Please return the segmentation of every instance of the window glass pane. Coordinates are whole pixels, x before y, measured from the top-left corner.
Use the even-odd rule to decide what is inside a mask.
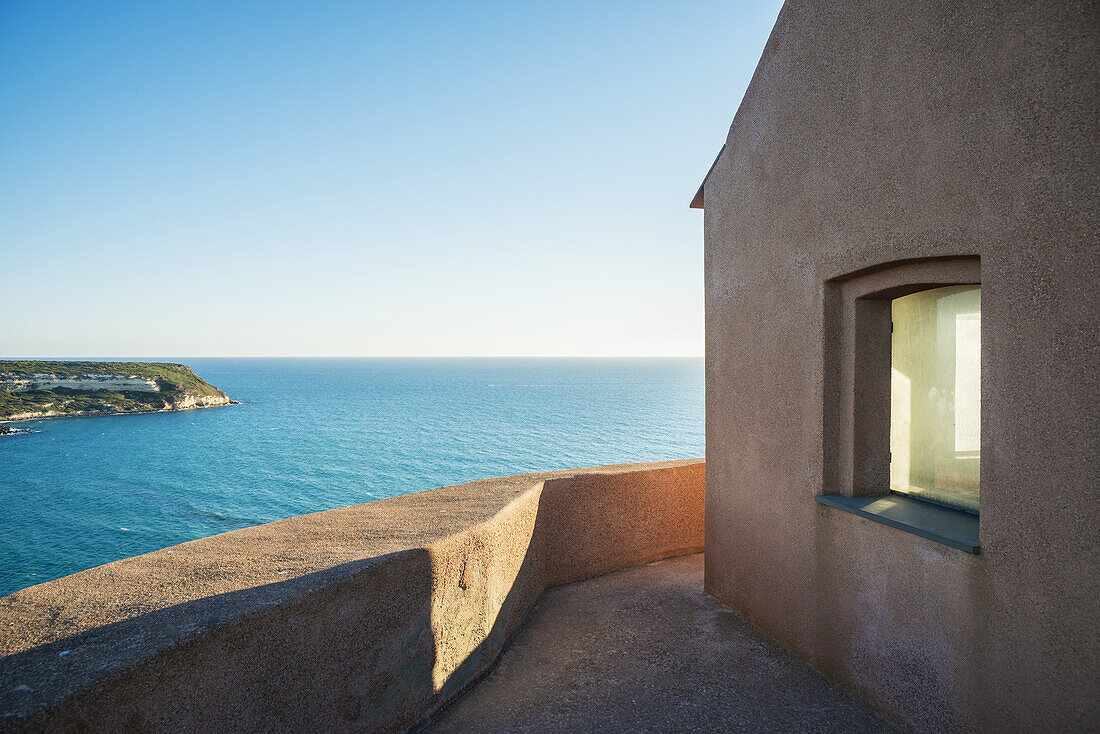
[[[980,347],[981,311],[979,286],[953,286],[922,291],[893,300],[890,488],[972,511],[978,511],[980,451]]]

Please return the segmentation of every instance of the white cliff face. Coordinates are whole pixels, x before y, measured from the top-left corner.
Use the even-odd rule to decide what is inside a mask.
[[[77,390],[131,391],[150,392],[160,392],[159,387],[155,381],[134,376],[102,375],[89,374],[71,378],[45,374],[35,374],[31,376],[8,376],[0,375],[0,389],[12,392],[20,392],[39,389],[67,388]]]
[[[192,408],[210,407],[229,404],[231,402],[228,397],[220,396],[194,396],[188,395],[182,399],[175,401],[172,405],[174,410],[184,410]]]
[[[4,417],[3,421],[20,421],[65,416],[108,415],[159,412],[170,412],[228,405],[234,402],[228,398],[221,396],[194,396],[188,395],[181,399],[168,403],[167,407],[159,410],[127,410],[121,411],[107,410],[69,411],[63,403],[55,403],[42,406],[37,410],[14,414]]]

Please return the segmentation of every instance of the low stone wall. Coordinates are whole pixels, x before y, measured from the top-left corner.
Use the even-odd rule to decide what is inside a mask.
[[[545,588],[657,559],[702,550],[705,465],[703,460],[613,466],[489,479],[294,518],[214,536],[102,566],[0,598],[0,731],[403,731],[417,724],[491,666]]]

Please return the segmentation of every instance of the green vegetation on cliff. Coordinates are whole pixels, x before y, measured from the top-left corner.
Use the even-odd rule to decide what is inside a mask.
[[[198,376],[186,365],[169,363],[123,362],[13,361],[0,360],[0,420],[26,418],[159,411],[222,405],[230,402],[224,393]]]

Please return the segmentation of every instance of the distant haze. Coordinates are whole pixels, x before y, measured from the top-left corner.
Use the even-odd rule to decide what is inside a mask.
[[[703,351],[702,214],[687,206],[722,143],[781,2],[401,2],[41,2],[10,0],[0,5],[0,270],[3,274],[0,356],[14,357],[483,355],[545,356],[698,355]]]

